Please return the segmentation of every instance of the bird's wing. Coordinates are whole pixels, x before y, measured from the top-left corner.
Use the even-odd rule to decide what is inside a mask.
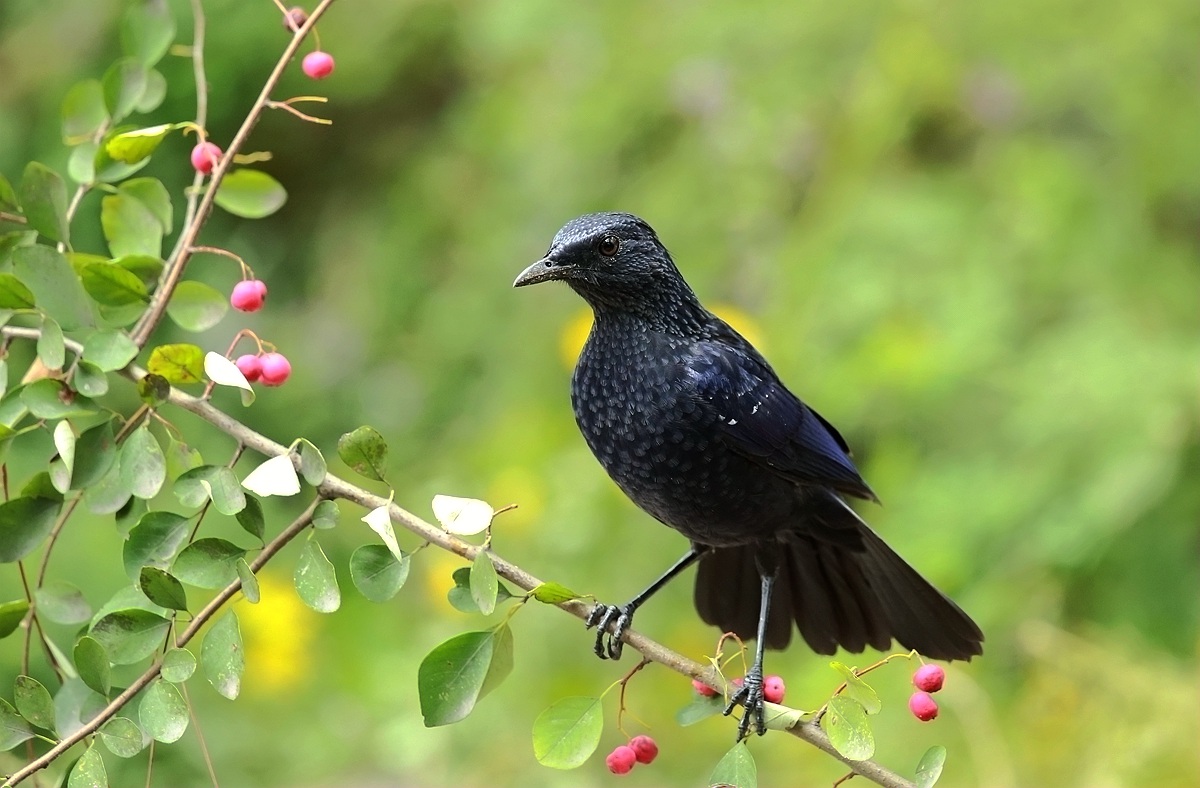
[[[847,444],[835,428],[791,393],[765,364],[747,354],[720,342],[702,341],[696,343],[683,361],[687,383],[702,406],[714,411],[723,440],[738,453],[797,483],[826,486],[847,494],[871,500],[878,499],[862,478],[850,457]]]

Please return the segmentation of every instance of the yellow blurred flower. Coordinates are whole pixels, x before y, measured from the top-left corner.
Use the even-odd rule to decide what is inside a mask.
[[[421,559],[424,573],[423,577],[426,593],[432,604],[441,612],[450,612],[455,609],[449,604],[447,593],[455,586],[452,576],[453,572],[466,564],[464,559],[454,554],[438,549],[422,550]]]
[[[311,667],[312,642],[315,635],[314,624],[318,614],[306,607],[297,596],[291,578],[268,571],[259,573],[260,602],[253,604],[240,598],[235,605],[244,643],[246,667],[244,683],[248,690],[269,694],[278,694],[293,688],[309,674]]]
[[[567,369],[573,369],[592,326],[593,316],[590,309],[583,309],[568,321],[560,335],[560,357]],[[762,333],[755,320],[747,313],[734,305],[723,303],[718,303],[711,307],[711,311],[728,323],[764,354]]]

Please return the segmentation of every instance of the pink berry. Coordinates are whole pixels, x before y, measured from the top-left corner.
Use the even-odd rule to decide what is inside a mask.
[[[692,685],[696,693],[705,697],[714,697],[718,695],[718,691],[714,689],[698,679],[692,679]]]
[[[263,305],[267,291],[265,284],[258,280],[242,280],[235,285],[231,294],[230,303],[234,308],[244,312],[257,312]]]
[[[284,28],[289,31],[293,31],[297,30],[307,21],[308,17],[307,13],[302,7],[294,6],[287,11],[283,21]]]
[[[313,79],[322,79],[328,76],[334,71],[335,65],[334,59],[329,53],[321,51],[314,51],[304,57],[302,63],[302,69],[305,74]]]
[[[615,748],[606,758],[606,764],[608,768],[613,774],[622,775],[629,773],[632,769],[637,761],[637,756],[632,747],[626,745],[622,745]]]
[[[254,382],[260,379],[262,375],[262,364],[260,358],[255,355],[245,354],[236,359],[235,364],[241,372],[248,382]]]
[[[223,154],[222,149],[213,143],[205,141],[198,144],[191,150],[190,159],[193,168],[198,172],[205,175],[210,173]]]
[[[280,353],[266,353],[261,358],[261,379],[266,386],[280,386],[291,376],[291,363]]]
[[[644,735],[640,735],[633,738],[629,743],[629,747],[633,749],[637,762],[644,764],[649,764],[657,757],[659,750],[657,743],[650,736]]]
[[[918,719],[925,722],[930,721],[936,718],[938,714],[938,707],[935,701],[931,695],[924,691],[917,691],[912,694],[909,700],[909,708],[913,715]]]
[[[915,687],[926,692],[933,693],[939,691],[943,686],[945,678],[945,671],[941,666],[934,664],[926,664],[921,667],[914,673],[912,681]]]
[[[772,703],[782,703],[785,695],[785,685],[783,679],[777,675],[770,675],[765,678],[763,687],[764,697],[765,700]]]

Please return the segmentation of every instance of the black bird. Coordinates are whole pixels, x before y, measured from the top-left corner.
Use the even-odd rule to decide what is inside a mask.
[[[575,218],[558,232],[547,254],[518,275],[514,287],[563,280],[593,308],[595,321],[572,378],[572,404],[579,428],[600,463],[634,504],[691,540],[689,552],[637,597],[622,607],[599,604],[592,612],[587,626],[597,626],[596,654],[619,659],[625,632],[637,608],[682,570],[699,560],[693,601],[703,621],[744,638],[758,638],[754,663],[726,710],[745,705],[737,736],[745,737],[752,718],[763,734],[763,648],[786,648],[794,624],[815,653],[890,648],[891,639],[932,659],[968,659],[983,652],[980,627],[885,544],[842,499],[846,496],[878,501],[852,462],[847,443],[833,426],[790,392],[758,351],[735,330],[702,306],[652,229],[643,219],[625,213],[598,213]]]

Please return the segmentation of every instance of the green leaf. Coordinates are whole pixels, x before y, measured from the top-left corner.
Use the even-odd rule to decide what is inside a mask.
[[[324,500],[319,503],[314,511],[313,518],[313,523],[315,529],[326,530],[336,527],[340,511],[336,501],[328,500]]]
[[[53,730],[55,726],[55,719],[53,701],[49,692],[42,684],[32,677],[25,675],[20,675],[15,679],[14,688],[14,700],[16,708],[23,718],[38,727],[49,730]]]
[[[91,79],[74,84],[68,91],[61,107],[63,142],[68,145],[76,145],[90,139],[108,121],[109,117],[104,101],[103,89],[99,80]]]
[[[88,747],[72,767],[65,788],[108,788],[108,779],[102,757],[94,744]]]
[[[139,101],[147,83],[147,68],[135,58],[126,57],[118,60],[107,70],[102,80],[103,93],[105,105],[114,122],[119,122],[134,110]]]
[[[0,504],[0,563],[7,563],[19,560],[37,548],[51,531],[61,509],[61,498],[57,499],[44,497],[19,497]]]
[[[162,124],[155,126],[137,129],[117,134],[107,139],[105,143],[105,149],[107,153],[113,160],[128,164],[133,164],[141,161],[152,155],[159,145],[174,128],[174,124]]]
[[[322,613],[332,613],[340,607],[340,593],[333,564],[329,561],[318,543],[310,538],[302,552],[294,574],[294,582],[301,600],[312,609]]]
[[[151,161],[149,157],[133,163],[128,163],[115,160],[108,153],[106,147],[107,141],[118,135],[135,129],[137,127],[126,125],[109,130],[96,147],[92,165],[94,181],[102,183],[115,183],[126,179],[146,166]]]
[[[139,578],[139,587],[151,602],[168,609],[185,611],[188,609],[185,590],[179,580],[164,570],[151,566],[143,566]]]
[[[206,677],[219,694],[231,700],[236,699],[240,691],[241,679],[245,669],[244,649],[238,621],[232,609],[218,620],[204,637],[200,658]]]
[[[422,662],[418,671],[418,688],[421,710],[426,728],[449,724],[465,718],[475,706],[489,672],[496,643],[495,633],[490,631],[464,633],[448,640],[433,649]]]
[[[544,766],[559,769],[571,769],[582,765],[592,754],[598,746],[603,727],[603,713],[601,699],[590,697],[567,697],[556,702],[542,712],[536,719],[533,726],[533,747],[536,760]]]
[[[139,579],[142,566],[167,567],[188,533],[189,519],[173,512],[161,511],[151,511],[142,516],[131,530],[123,548],[123,560],[126,573],[132,579]]]
[[[318,486],[324,481],[327,474],[327,467],[323,456],[316,446],[306,439],[301,438],[298,443],[300,462],[300,473],[308,484],[314,487]]]
[[[471,568],[469,585],[472,598],[478,608],[483,615],[490,615],[495,609],[497,598],[499,582],[495,568],[490,556],[486,550],[479,550]]]
[[[160,256],[164,229],[157,215],[141,200],[128,193],[121,192],[105,196],[101,202],[101,222],[103,233],[113,257],[135,255]]]
[[[196,540],[181,550],[172,567],[172,572],[183,582],[199,587],[213,589],[225,587],[234,581],[237,577],[234,565],[238,558],[244,558],[247,551],[224,539],[210,537]]]
[[[54,420],[77,416],[92,415],[96,410],[95,404],[87,398],[79,395],[68,387],[64,382],[51,378],[43,378],[25,386],[20,392],[20,399],[34,416],[47,420]]]
[[[135,756],[145,748],[145,737],[141,729],[130,719],[123,717],[113,717],[99,731],[100,739],[111,753],[122,758],[130,758]]]
[[[361,546],[354,551],[350,560],[351,581],[364,597],[373,602],[381,603],[393,598],[406,581],[410,566],[410,558],[407,554],[399,561],[385,545],[370,544]]]
[[[69,223],[67,219],[68,197],[65,183],[61,176],[41,163],[35,161],[29,163],[24,170],[20,188],[20,199],[28,225],[51,241],[69,243]]]
[[[82,356],[101,370],[107,372],[120,370],[132,362],[138,352],[137,346],[123,330],[101,329],[90,335],[84,343]]]
[[[144,90],[135,108],[135,112],[147,114],[152,112],[162,105],[165,99],[168,85],[165,76],[157,70],[151,68],[147,73],[147,82]]]
[[[480,690],[478,700],[481,700],[501,684],[511,673],[513,666],[513,660],[514,644],[511,629],[507,623],[503,622],[492,629],[494,640],[492,659]]]
[[[76,644],[73,651],[73,659],[81,680],[90,688],[101,695],[107,696],[111,688],[111,671],[110,662],[106,648],[96,639],[87,635],[83,635]]]
[[[192,652],[184,648],[171,648],[164,654],[161,669],[161,675],[163,679],[174,684],[182,683],[191,678],[197,666],[197,659]]]
[[[265,529],[265,522],[261,504],[255,496],[245,493],[245,507],[234,515],[240,526],[249,533],[262,541]]]
[[[260,600],[260,590],[258,580],[253,570],[243,557],[235,561],[235,569],[241,584],[241,590],[244,597],[250,604],[257,604]]]
[[[477,613],[481,612],[473,596],[470,583],[471,573],[471,567],[460,567],[453,572],[452,578],[456,584],[448,593],[448,600],[453,607],[461,612],[468,613]],[[503,601],[514,596],[503,582],[498,582],[498,590],[497,601]]]
[[[801,722],[805,714],[804,711],[782,705],[764,701],[764,722],[767,729],[772,730],[789,730]]]
[[[740,741],[723,756],[714,769],[709,779],[709,786],[729,786],[733,788],[757,788],[757,767],[745,741]]]
[[[91,618],[92,610],[79,588],[67,581],[56,579],[47,581],[34,591],[34,598],[40,618],[59,624],[76,625],[86,622]]]
[[[166,461],[168,478],[177,481],[184,474],[203,465],[203,460],[199,451],[186,443],[178,440],[168,432],[167,437],[167,445],[164,450]],[[197,506],[208,496],[207,491],[203,491],[198,501]],[[178,498],[178,490],[176,492]]]
[[[853,669],[836,660],[830,663],[833,668],[841,674],[846,684],[844,694],[860,703],[867,714],[876,714],[881,710],[882,704],[877,694],[872,687],[855,674]]]
[[[694,693],[689,703],[676,712],[676,723],[682,727],[693,725],[712,716],[721,714],[725,705],[724,699],[719,696],[710,697]]]
[[[78,144],[71,149],[67,165],[67,176],[77,184],[91,184],[95,179],[95,162],[97,151],[99,147],[98,142],[86,141]]]
[[[71,331],[90,326],[93,322],[92,308],[76,274],[66,257],[48,246],[39,244],[15,249],[13,253],[13,272],[32,292],[39,306],[59,323],[64,330]]]
[[[155,740],[166,743],[171,743],[180,739],[186,731],[189,719],[187,705],[177,689],[169,682],[159,679],[150,684],[144,693],[139,708],[139,720],[142,728]]]
[[[8,179],[2,174],[0,174],[0,210],[15,212],[19,211],[20,207],[16,195],[16,193]]]
[[[947,754],[946,747],[939,745],[934,745],[923,754],[916,767],[915,780],[916,788],[932,788],[941,776]]]
[[[150,500],[159,492],[166,478],[165,458],[157,441],[151,433],[147,423],[143,423],[127,437],[120,451],[120,471],[123,481],[135,497]]]
[[[0,308],[7,309],[32,309],[36,304],[33,293],[17,277],[10,273],[0,273]]]
[[[229,303],[225,295],[203,282],[188,280],[179,283],[167,307],[168,316],[177,324],[186,330],[196,332],[204,331],[218,324],[228,311]]]
[[[169,381],[161,375],[149,373],[139,379],[137,383],[138,396],[143,402],[151,407],[157,407],[169,398],[171,387]],[[159,365],[163,364],[164,360],[160,360]]]
[[[76,365],[73,383],[77,391],[87,397],[92,398],[103,396],[108,390],[108,379],[104,372],[90,362],[80,359]]]
[[[164,57],[175,38],[176,26],[168,4],[164,2],[151,2],[143,0],[131,5],[125,15],[121,29],[120,37],[122,49],[125,54],[135,58],[147,68],[152,67]]]
[[[571,600],[580,599],[581,595],[556,582],[544,582],[530,590],[529,595],[535,600],[543,603],[557,605]]]
[[[865,760],[873,755],[875,747],[873,735],[865,710],[860,702],[851,698],[839,695],[834,697],[829,701],[826,712],[822,717],[820,724],[829,737],[831,743],[841,755],[851,760]]]
[[[155,347],[146,366],[150,373],[160,376],[171,384],[200,383],[203,379],[203,360],[204,352],[197,346],[190,344],[168,344]]]
[[[163,183],[154,177],[143,177],[128,180],[120,184],[119,191],[141,202],[156,218],[164,234],[168,234],[172,231],[173,217],[173,207],[170,195]]]
[[[263,218],[276,212],[285,204],[287,197],[286,191],[280,183],[264,172],[245,168],[241,168],[227,174],[221,182],[214,200],[221,208],[239,217],[252,219]]]
[[[377,430],[368,426],[362,426],[349,433],[343,434],[338,442],[337,451],[342,461],[357,473],[367,478],[384,481],[388,449],[386,442]]]
[[[100,619],[91,629],[91,634],[107,651],[111,662],[118,665],[131,664],[150,656],[161,646],[170,627],[170,620],[151,612],[136,608],[126,608],[109,613]]]
[[[65,361],[65,349],[64,338],[62,330],[54,320],[48,316],[43,318],[41,332],[36,344],[37,353],[38,357],[46,368],[52,370],[61,370]]]
[[[211,499],[216,510],[225,515],[235,515],[246,507],[247,499],[234,472],[229,467],[212,465],[203,465],[185,472],[177,478],[174,488],[175,494],[183,505],[191,507],[199,506]]]
[[[19,715],[14,707],[5,700],[0,699],[0,751],[6,751],[33,737],[33,733],[28,723]]]
[[[86,265],[80,272],[80,279],[84,289],[97,303],[106,306],[123,306],[133,304],[146,304],[149,299],[147,288],[140,278],[123,267],[110,262],[97,262]]]
[[[134,274],[149,288],[157,284],[165,265],[162,260],[156,256],[142,255],[128,255],[111,260],[113,263],[122,267]],[[168,227],[171,222],[167,221]]]

